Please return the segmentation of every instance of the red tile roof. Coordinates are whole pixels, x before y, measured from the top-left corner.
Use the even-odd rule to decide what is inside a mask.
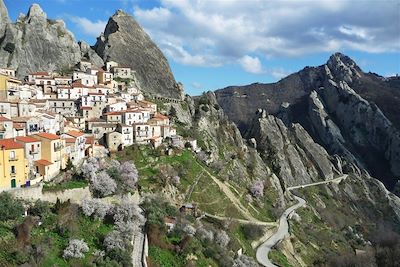
[[[159,113],[155,113],[157,114],[154,114],[153,118],[156,119],[160,120],[169,119],[168,117]]]
[[[14,149],[18,149],[23,148],[25,147],[21,144],[14,141],[14,139],[4,139],[0,140],[0,148],[3,149],[7,150]]]
[[[84,133],[78,131],[72,130],[68,132],[65,134],[72,136],[76,138],[84,135]]]
[[[75,143],[76,139],[74,138],[65,138],[63,139],[67,142],[65,143]]]
[[[52,163],[46,160],[42,159],[40,160],[35,161],[36,164],[46,166],[52,165]]]
[[[39,142],[41,141],[31,136],[19,136],[15,138],[17,139],[15,140],[20,141],[26,143]]]
[[[0,116],[0,121],[10,121],[12,120],[8,118],[3,116]]]
[[[52,140],[56,140],[61,138],[57,135],[49,133],[42,132],[42,133],[35,134],[37,135],[37,136],[48,139]]]
[[[114,111],[106,113],[103,115],[120,115],[124,112],[120,111]]]
[[[47,72],[35,72],[30,74],[31,75],[36,75],[49,76],[49,73]]]

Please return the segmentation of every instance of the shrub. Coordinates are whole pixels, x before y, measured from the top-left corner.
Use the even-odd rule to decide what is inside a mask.
[[[94,191],[100,196],[107,196],[112,194],[116,191],[117,187],[117,185],[115,181],[104,171],[101,172],[93,175],[91,179],[91,184]]]
[[[249,240],[253,240],[263,235],[263,230],[261,226],[257,225],[254,225],[246,224],[242,226],[241,225],[241,230],[243,231],[245,238]]]
[[[2,192],[1,194],[0,192],[0,204],[1,202],[0,209],[0,221],[11,220],[17,219],[23,215],[24,209],[21,201],[13,198],[10,194],[6,192]]]
[[[177,212],[177,209],[168,202],[167,202],[165,198],[160,195],[156,194],[149,194],[144,197],[144,200],[141,205],[144,210],[147,220],[147,222],[151,224],[164,225],[164,220],[163,222],[164,217],[169,216],[176,216]]]
[[[84,258],[84,253],[88,252],[89,251],[89,247],[87,245],[83,240],[75,239],[71,239],[69,242],[69,244],[65,249],[63,253],[63,257],[66,259],[71,258]]]
[[[51,210],[51,209],[48,203],[40,200],[37,200],[33,206],[31,208],[30,206],[29,213],[32,215],[37,216],[41,216],[41,217],[45,214],[50,212]]]
[[[264,185],[262,181],[260,180],[256,180],[252,185],[250,189],[251,194],[255,197],[258,198],[263,196],[264,194]]]
[[[84,199],[82,203],[82,207],[83,213],[87,216],[92,216],[101,220],[105,219],[104,218],[107,214],[110,209],[111,208],[109,204],[103,202],[99,199],[94,198],[92,199]]]

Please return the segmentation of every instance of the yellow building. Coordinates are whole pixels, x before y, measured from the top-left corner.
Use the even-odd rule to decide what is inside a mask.
[[[0,142],[0,188],[5,189],[20,187],[21,185],[25,185],[28,179],[27,166],[27,161],[24,156],[24,146],[16,142],[12,139],[2,139]]]
[[[42,132],[35,135],[33,137],[41,141],[41,152],[42,156],[40,161],[36,161],[35,163],[39,168],[41,175],[45,177],[45,180],[48,180],[54,177],[58,174],[60,170],[65,168],[66,162],[66,155],[64,155],[65,140],[61,139],[58,135],[47,133]],[[41,170],[47,172],[42,174]]]
[[[14,77],[9,76],[2,74],[0,74],[0,100],[7,100],[8,90],[11,89],[16,89],[20,84],[21,86],[22,82]]]

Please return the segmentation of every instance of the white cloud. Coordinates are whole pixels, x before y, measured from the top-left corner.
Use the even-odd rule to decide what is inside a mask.
[[[268,73],[273,77],[277,79],[281,79],[289,75],[291,72],[279,67],[277,68],[272,68]]]
[[[183,64],[201,66],[218,66],[228,64],[253,65],[252,71],[258,72],[257,66],[257,60],[245,56],[257,54],[258,60],[273,57],[294,57],[321,52],[332,52],[349,49],[373,53],[400,51],[400,22],[400,18],[397,1],[328,0],[320,1],[301,0],[295,1],[279,0],[273,1],[257,0],[247,1],[239,0],[211,1],[187,0],[160,0],[160,6],[148,9],[134,8],[134,16],[162,49],[172,59]]]
[[[263,70],[261,62],[258,57],[253,57],[246,55],[239,59],[239,62],[243,69],[247,72],[254,74],[259,74],[263,73]]]
[[[193,82],[192,81],[191,86],[196,89],[201,89],[202,87],[203,86],[199,83],[197,82]]]
[[[107,23],[107,21],[100,20],[94,21],[92,21],[84,17],[73,17],[75,16],[69,18],[74,23],[79,26],[82,32],[87,35],[93,37],[97,37],[99,36],[101,32],[103,32]]]

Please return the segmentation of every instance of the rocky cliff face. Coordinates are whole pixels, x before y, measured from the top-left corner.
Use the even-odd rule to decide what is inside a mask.
[[[400,174],[399,170],[400,162],[399,131],[398,132],[400,104],[395,102],[400,91],[395,89],[390,80],[380,78],[376,75],[363,73],[353,60],[343,54],[337,53],[332,55],[326,64],[315,68],[308,67],[297,73],[291,75],[275,84],[258,84],[242,87],[232,87],[216,91],[218,101],[230,118],[238,124],[243,132],[250,127],[249,122],[254,115],[256,108],[263,108],[269,113],[282,119],[284,124],[299,123],[315,141],[322,145],[331,155],[339,155],[348,163],[352,163],[384,182],[388,188],[392,189]]]
[[[38,4],[33,4],[26,15],[21,15],[14,24],[10,22],[4,2],[0,0],[0,66],[17,69],[17,76],[21,78],[34,71],[63,71],[70,70],[82,59],[88,60],[97,67],[102,67],[106,61],[115,61],[122,65],[130,66],[135,71],[135,79],[140,87],[144,92],[159,96],[183,99],[184,95],[182,86],[175,81],[167,60],[160,50],[134,19],[129,15],[120,11],[110,18],[104,32],[98,39],[94,49],[83,41],[77,42],[71,32],[66,29],[65,24],[62,20],[50,20]]]
[[[115,61],[123,65],[129,66],[135,71],[137,79],[141,87],[145,92],[166,97],[178,98],[182,98],[183,96],[181,87],[176,83],[171,71],[167,60],[164,56],[161,51],[133,18],[133,17],[119,10],[109,19],[103,35],[99,37],[95,46],[96,52],[101,56],[104,61]]]
[[[257,147],[266,162],[271,164],[273,169],[279,176],[284,187],[311,183],[320,180],[332,179],[335,173],[334,165],[330,162],[330,157],[323,147],[314,142],[313,140],[300,124],[293,124],[287,127],[281,119],[267,114],[265,110],[258,113],[246,135],[246,136],[255,138],[257,142]]]
[[[63,21],[59,20],[49,20],[39,5],[35,4],[30,7],[27,16],[20,15],[16,23],[4,22],[0,22],[1,30],[4,34],[0,40],[0,66],[15,68],[19,77],[22,77],[33,71],[53,71],[73,67],[81,58],[81,51],[72,34],[66,29]],[[7,13],[4,8],[0,8],[2,15]],[[2,0],[0,6],[5,7]]]

